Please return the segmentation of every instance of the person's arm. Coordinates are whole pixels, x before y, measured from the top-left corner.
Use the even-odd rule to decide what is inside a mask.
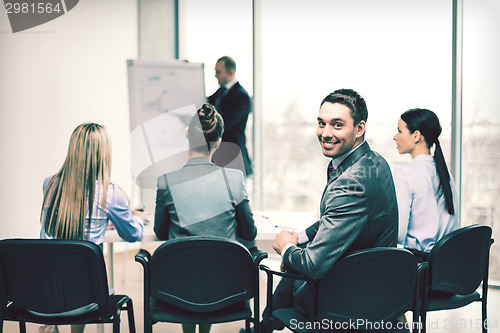
[[[398,243],[404,246],[408,229],[410,215],[410,211],[412,202],[412,196],[410,184],[407,178],[401,169],[397,169],[393,174],[394,181],[399,215],[398,238]]]
[[[343,256],[346,251],[357,239],[368,220],[367,207],[368,207],[366,194],[363,185],[352,179],[343,179],[336,182],[333,188],[328,189],[328,193],[326,193],[327,207],[320,220],[316,235],[310,242],[306,248],[301,248],[295,245],[289,246],[282,254],[283,261],[285,269],[289,271],[302,273],[309,277],[316,279],[321,278],[327,273],[338,259]]]
[[[280,255],[286,252],[289,247],[294,246],[298,246],[299,244],[299,238],[297,233],[286,230],[282,230],[277,234],[273,243],[273,249]]]
[[[305,243],[304,240],[310,241],[310,240],[314,239],[314,238],[318,231],[320,224],[320,220],[317,221],[305,230],[303,232],[299,233],[299,244],[304,243]],[[304,233],[305,235],[302,234]]]
[[[305,230],[298,233],[298,245],[300,245],[308,243],[310,240],[306,232],[306,230]]]
[[[257,229],[255,226],[252,212],[249,204],[249,200],[246,198],[242,201],[236,205],[236,223],[237,221],[236,235],[241,238],[249,241],[254,240],[257,234]]]
[[[319,223],[320,221],[318,220],[308,228],[297,233],[296,234],[298,238],[297,243],[296,245],[300,246],[304,246],[312,239],[313,239],[316,234],[319,227]],[[287,251],[284,247],[283,252]]]
[[[41,223],[40,233],[39,236],[42,239],[46,239],[51,237],[46,233],[45,226],[46,220],[45,222],[47,211],[47,207],[43,207],[42,209],[43,211]],[[43,198],[45,198],[47,187],[49,182],[53,176],[49,177],[47,177],[43,182],[42,188],[43,192]]]
[[[215,93],[207,97],[207,102],[210,104],[214,105],[215,103]]]
[[[156,235],[159,240],[167,240],[169,236],[169,230],[171,221],[170,216],[168,211],[167,200],[167,194],[166,183],[163,183],[161,177],[158,182],[158,186],[156,198],[156,202],[154,224],[154,231]]]
[[[107,211],[107,215],[110,221],[112,222],[121,238],[129,242],[134,242],[140,240],[142,237],[144,225],[143,224],[143,220],[140,216],[132,214],[132,213],[124,196],[118,186],[114,186],[114,195],[113,200],[108,203]]]
[[[220,112],[224,120],[224,131],[231,132],[234,128],[238,126],[242,123],[246,122],[249,114],[251,105],[249,96],[242,91],[238,90],[236,95],[232,96],[230,102],[227,107],[227,111]]]

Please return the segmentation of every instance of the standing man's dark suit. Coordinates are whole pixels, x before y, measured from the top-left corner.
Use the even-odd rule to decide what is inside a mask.
[[[248,151],[246,147],[246,137],[245,133],[248,117],[251,111],[251,102],[250,97],[247,92],[235,78],[235,62],[229,57],[221,57],[216,64],[216,76],[221,86],[214,94],[208,97],[208,103],[214,105],[223,118],[224,122],[224,133],[222,137],[223,144],[219,150],[214,153],[213,160],[215,163],[224,166],[233,159],[241,152],[241,156],[244,164],[244,173],[249,177],[252,173],[252,166]],[[233,149],[230,144],[224,147],[224,143],[233,143],[240,151]],[[230,85],[229,89],[225,88]]]

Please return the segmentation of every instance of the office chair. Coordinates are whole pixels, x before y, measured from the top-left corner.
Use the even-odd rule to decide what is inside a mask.
[[[92,242],[76,240],[18,239],[0,240],[0,333],[3,331],[3,320],[18,321],[21,333],[26,333],[26,322],[53,325],[86,324],[94,324],[113,323],[113,333],[120,332],[120,310],[127,310],[128,316],[129,332],[134,333],[135,328],[132,299],[125,295],[109,295],[105,264],[101,248]]]
[[[445,236],[436,243],[429,255],[429,274],[427,288],[423,290],[421,316],[423,331],[425,333],[426,325],[426,311],[432,311],[460,308],[478,300],[482,303],[482,332],[487,333],[487,303],[489,256],[490,248],[493,242],[491,226],[471,225],[454,231]],[[482,291],[481,295],[476,291],[482,282]]]
[[[267,253],[261,252],[254,257],[250,253],[244,246],[237,242],[226,238],[193,236],[173,239],[166,242],[156,249],[152,256],[149,252],[143,249],[135,256],[135,260],[143,265],[144,273],[144,333],[152,333],[153,325],[159,322],[194,324],[209,324],[245,320],[247,332],[250,331],[250,322],[253,322],[255,332],[259,332],[259,273],[258,266],[261,260],[267,257]],[[254,310],[252,315],[249,299],[254,299]]]
[[[321,279],[313,280],[301,274],[293,274],[274,271],[263,265],[259,266],[268,274],[267,298],[268,296],[267,310],[271,312],[268,318],[277,320],[294,332],[314,332],[319,331],[340,332],[344,329],[368,330],[379,329],[393,324],[397,319],[408,311],[412,309],[414,322],[418,319],[419,290],[417,280],[419,275],[424,273],[428,264],[424,263],[419,266],[413,254],[407,250],[394,248],[372,248],[351,253],[334,264],[333,268]],[[309,295],[308,314],[297,308],[272,309],[273,287],[273,275],[306,281],[309,288]],[[265,327],[270,327],[269,323],[265,323]]]

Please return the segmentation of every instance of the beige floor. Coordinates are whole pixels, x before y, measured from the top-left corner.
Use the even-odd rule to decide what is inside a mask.
[[[137,250],[130,250],[127,254],[120,253],[115,255],[115,289],[117,293],[126,294],[133,298],[137,333],[143,333],[143,303],[142,280],[142,266],[134,261],[134,256]],[[433,312],[428,314],[427,331],[432,333],[481,332],[480,328],[475,325],[481,320],[480,304],[478,303],[456,310]],[[490,325],[489,333],[500,332],[500,290],[490,288],[488,296],[488,314]],[[244,325],[243,321],[231,323],[213,325],[211,332],[216,333],[237,333]],[[182,332],[180,325],[174,324],[160,323],[153,326],[153,332],[169,332],[178,333]],[[12,322],[5,322],[4,327],[4,333],[19,332],[17,324]],[[261,309],[265,304],[264,294],[266,285],[265,275],[261,275]],[[99,333],[103,331],[95,325],[88,325],[84,333]],[[128,332],[126,314],[122,312],[122,319],[121,332]],[[279,259],[265,259],[267,265],[275,268],[279,267]],[[39,325],[28,324],[28,333],[37,333]],[[70,333],[69,327],[60,327],[60,333]],[[105,325],[104,332],[112,332],[110,325]],[[156,246],[145,247],[152,253]],[[407,314],[408,318],[411,319],[411,314]],[[289,332],[287,329],[282,332]]]

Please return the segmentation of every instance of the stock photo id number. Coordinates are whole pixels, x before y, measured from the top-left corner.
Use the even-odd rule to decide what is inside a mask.
[[[4,0],[5,13],[7,14],[13,33],[24,31],[51,21],[65,14],[76,6],[79,0],[46,0],[42,1],[24,0]]]

